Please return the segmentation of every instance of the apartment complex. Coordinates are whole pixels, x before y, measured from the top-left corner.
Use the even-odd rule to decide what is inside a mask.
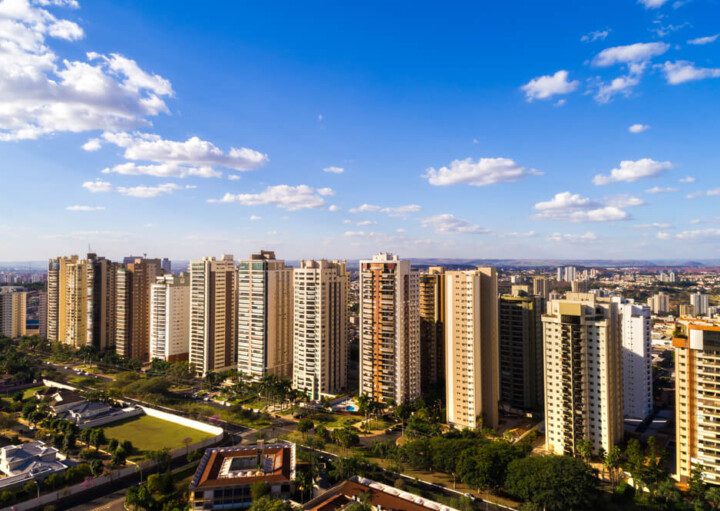
[[[623,437],[622,359],[618,305],[614,302],[598,299],[594,295],[569,293],[565,299],[549,301],[547,313],[542,317],[544,336],[545,422],[546,449],[557,454],[574,455],[581,439],[589,441],[595,453],[602,448],[606,452]]]
[[[471,271],[450,271],[445,273],[445,342],[447,414],[447,424],[462,429],[467,428],[474,429],[482,426],[492,428],[497,427],[499,420],[500,379],[499,373],[498,304],[498,293],[497,274],[495,268],[479,268]]]
[[[235,368],[237,361],[236,343],[237,333],[237,273],[232,255],[225,255],[219,260],[213,257],[208,257],[190,262],[190,307],[189,360],[199,375],[205,375],[209,372]]]
[[[651,310],[653,314],[658,315],[663,314],[667,314],[670,309],[669,297],[666,293],[662,292],[658,292],[650,297],[647,303]]]
[[[116,277],[116,334],[115,343],[116,351],[119,355],[144,362],[149,361],[150,347],[150,288],[162,272],[160,259],[136,258],[117,270]]]
[[[257,379],[269,374],[286,379],[292,379],[293,346],[293,269],[285,265],[284,261],[276,259],[274,251],[262,251],[238,263],[238,317],[237,350],[238,370]]]
[[[347,308],[348,276],[345,261],[309,260],[302,260],[299,268],[293,269],[293,292],[294,296],[293,313],[293,371],[292,376],[294,388],[305,391],[312,400],[319,400],[322,396],[337,394],[347,386]]]
[[[651,313],[649,307],[637,304],[632,301],[615,298],[619,308],[621,327],[622,352],[623,392],[623,413],[626,418],[644,419],[650,415],[653,409],[652,392]]]
[[[694,467],[701,466],[704,480],[709,483],[720,484],[720,440],[718,433],[720,426],[720,398],[718,391],[720,384],[720,322],[684,318],[678,321],[678,331],[673,339],[675,354],[675,377],[676,409],[675,413],[677,476],[682,481],[689,481]]]
[[[543,335],[541,318],[544,311],[544,299],[539,296],[502,295],[499,300],[499,324],[500,400],[502,405],[511,409],[529,412],[541,412],[543,408]]]
[[[390,253],[381,253],[368,260],[360,260],[359,277],[359,330],[360,356],[359,391],[377,401],[385,402],[391,400],[399,404],[420,397],[420,326],[418,310],[418,274],[411,270],[410,262]]]
[[[429,267],[427,272],[419,274],[419,305],[420,327],[421,388],[424,393],[436,388],[444,382],[444,267]]]
[[[709,295],[698,292],[690,294],[690,304],[693,308],[694,314],[700,316],[705,316],[708,314],[709,304]]]
[[[190,284],[188,275],[182,273],[178,276],[168,275],[157,277],[156,283],[151,286],[150,317],[150,359],[158,359],[170,362],[188,360],[189,344],[190,300]]]
[[[27,292],[20,289],[2,287],[0,290],[0,336],[11,338],[16,338],[26,335],[26,320],[27,298]]]

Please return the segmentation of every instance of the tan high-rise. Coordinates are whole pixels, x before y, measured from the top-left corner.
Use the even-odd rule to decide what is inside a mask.
[[[150,291],[158,276],[162,275],[161,263],[160,259],[135,258],[132,262],[127,263],[124,268],[118,268],[116,275],[116,336],[115,343],[116,351],[119,355],[144,362],[149,361],[150,343]]]
[[[381,253],[368,260],[360,261],[359,297],[360,301],[359,337],[360,341],[360,373],[359,377],[360,393],[370,396],[373,400],[385,402],[392,400],[399,405],[420,396],[420,351],[418,274],[411,270],[410,262],[390,253]]]
[[[262,251],[258,254],[254,254],[247,260],[240,261],[238,267],[238,370],[249,376],[260,378],[266,375],[272,375],[288,380],[292,379],[293,347],[293,268],[285,266],[284,261],[275,258],[275,253],[271,251]]]
[[[8,337],[12,339],[24,336],[26,335],[26,322],[27,292],[19,289],[8,289],[2,288],[0,291],[0,336]]]
[[[675,350],[675,376],[676,404],[675,415],[677,475],[681,481],[689,481],[693,467],[701,467],[703,478],[707,483],[720,484],[720,439],[718,435],[720,428],[720,340],[720,322],[685,318],[678,321],[679,333],[672,339]]]
[[[447,423],[455,427],[475,429],[482,426],[496,429],[499,419],[499,363],[497,274],[495,268],[480,268],[469,271],[450,271],[445,273],[445,353],[446,367]]]
[[[421,387],[424,392],[429,392],[437,388],[444,380],[445,371],[444,358],[444,267],[429,267],[426,273],[419,274],[419,299],[421,370]]]
[[[568,293],[565,299],[549,301],[547,313],[542,317],[544,341],[545,417],[545,446],[548,451],[558,454],[574,455],[581,440],[590,441],[593,452],[597,453],[601,448],[606,452],[623,437],[622,350],[618,305],[610,300],[596,299],[594,295],[581,293]]]
[[[311,399],[317,400],[326,395],[338,394],[347,387],[347,305],[348,277],[345,261],[309,260],[302,260],[299,268],[293,269],[294,317],[293,348],[293,388],[305,391]]]
[[[225,255],[219,260],[209,256],[190,263],[190,327],[189,360],[197,374],[204,376],[209,372],[234,368],[236,364],[237,304],[237,272],[232,255]]]
[[[182,273],[178,276],[168,275],[157,277],[156,283],[151,286],[150,335],[150,356],[151,360],[155,358],[170,362],[188,360],[189,343],[190,307],[190,288],[188,275]]]

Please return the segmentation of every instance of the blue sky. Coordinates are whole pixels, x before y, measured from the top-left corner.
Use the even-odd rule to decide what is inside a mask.
[[[719,210],[720,5],[717,1],[489,2],[273,2],[112,2],[1,0],[0,9],[0,184],[0,260],[37,259],[92,249],[112,257],[138,253],[182,259],[230,252],[241,258],[261,248],[275,249],[281,257],[364,257],[384,249],[410,257],[605,258],[713,258],[720,243]]]

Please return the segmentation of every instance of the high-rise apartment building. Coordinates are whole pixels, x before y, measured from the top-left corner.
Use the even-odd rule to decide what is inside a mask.
[[[391,400],[399,404],[407,402],[420,396],[420,332],[418,284],[418,274],[411,269],[410,262],[390,253],[379,253],[369,260],[360,260],[359,279],[359,340],[360,344],[359,391],[376,401],[385,402]]]
[[[145,362],[150,361],[150,310],[151,286],[155,283],[158,276],[162,275],[161,263],[159,259],[137,258],[117,269],[116,278],[116,330],[115,347],[118,354],[125,357]]]
[[[47,307],[48,309],[47,300],[47,291],[39,291],[38,294],[38,309],[39,331],[39,337],[42,339],[47,339]]]
[[[568,293],[566,299],[549,301],[547,313],[542,317],[544,336],[545,420],[546,449],[557,454],[575,455],[580,440],[588,440],[594,453],[603,448],[607,453],[612,446],[623,438],[622,359],[619,317],[617,304],[607,300],[596,299],[595,295]]]
[[[190,288],[188,275],[182,273],[177,276],[167,275],[157,277],[156,283],[151,286],[150,315],[150,359],[158,359],[170,362],[188,360],[189,344],[190,309]]]
[[[427,272],[419,274],[419,305],[420,327],[421,388],[424,393],[440,388],[444,382],[445,367],[444,362],[444,295],[444,267],[429,267]]]
[[[658,292],[649,298],[647,303],[651,310],[653,314],[658,315],[662,314],[666,314],[670,311],[669,297],[666,293],[662,292]]]
[[[305,391],[312,400],[319,400],[322,396],[337,394],[347,387],[347,308],[348,276],[345,261],[309,260],[302,260],[299,268],[293,270],[294,317],[293,336],[293,388]]]
[[[27,292],[21,289],[9,288],[0,288],[0,335],[12,339],[26,335]]]
[[[492,268],[480,268],[469,271],[449,271],[445,273],[445,339],[447,422],[453,427],[475,429],[482,426],[492,428],[497,427],[499,421],[500,379],[499,373],[498,282],[496,270]]]
[[[709,295],[698,292],[690,294],[690,303],[693,307],[694,314],[698,316],[705,316],[708,314],[709,304]]]
[[[653,409],[652,392],[651,313],[649,307],[635,303],[631,300],[625,300],[618,298],[613,298],[614,302],[618,303],[620,318],[622,346],[623,394],[623,411],[625,418],[644,419],[650,415]]]
[[[544,299],[540,296],[520,296],[502,295],[499,300],[499,320],[500,400],[503,406],[527,412],[541,412],[542,408],[544,388],[543,371],[543,335],[541,318],[544,311]]]
[[[541,276],[535,276],[532,280],[532,294],[541,297],[547,301],[549,295],[550,289],[549,283],[547,277]]]
[[[286,380],[292,379],[293,349],[293,269],[285,265],[284,261],[275,258],[275,253],[271,251],[262,251],[238,263],[238,319],[237,350],[238,370],[249,376],[259,378],[270,374]]]
[[[677,475],[680,480],[686,482],[690,480],[693,468],[700,467],[704,481],[720,485],[720,438],[717,431],[720,426],[720,398],[718,391],[720,384],[720,322],[688,319],[680,319],[677,325],[679,332],[672,340],[675,351],[675,390],[676,396],[675,415]]]
[[[577,271],[576,267],[572,266],[567,266],[565,267],[557,267],[557,280],[560,282],[571,282],[577,279]]]
[[[232,255],[225,255],[219,260],[213,257],[206,257],[201,260],[191,261],[190,266],[190,318],[189,361],[194,367],[196,373],[203,376],[210,372],[234,368],[237,363],[236,343],[237,339],[237,272]]]

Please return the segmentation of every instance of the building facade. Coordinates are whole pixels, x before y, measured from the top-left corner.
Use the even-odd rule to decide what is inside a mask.
[[[288,380],[292,379],[293,349],[293,270],[282,261],[275,258],[275,253],[271,251],[262,251],[238,263],[238,324],[237,347],[238,371],[255,378],[271,375]]]
[[[23,290],[11,288],[0,288],[0,335],[12,339],[24,336],[26,335],[27,292]]]
[[[188,360],[189,346],[190,306],[190,293],[189,276],[181,273],[177,276],[167,275],[157,277],[156,283],[151,286],[150,335],[150,359],[158,359],[170,362]]]
[[[623,388],[623,412],[625,417],[643,420],[651,414],[653,409],[652,389],[651,312],[649,307],[626,300],[615,298],[619,308],[621,325],[622,353]]]
[[[698,292],[690,294],[690,304],[693,308],[694,314],[698,316],[705,316],[708,314],[709,304],[709,295]]]
[[[368,260],[360,260],[359,291],[359,340],[360,346],[359,391],[376,401],[385,402],[391,400],[398,404],[407,402],[420,396],[420,331],[418,285],[418,274],[411,270],[410,262],[390,253],[381,253]]]
[[[466,428],[475,429],[481,427],[496,428],[499,422],[500,380],[499,373],[498,286],[497,274],[495,268],[480,268],[469,271],[450,271],[445,273],[445,322],[446,400],[447,420],[449,425],[462,429]]]
[[[648,304],[653,314],[658,315],[663,314],[667,314],[670,309],[669,297],[666,293],[662,292],[658,292],[652,296],[648,300]]]
[[[427,272],[419,274],[419,305],[420,327],[421,388],[424,394],[440,388],[444,385],[444,372],[445,368],[444,361],[444,295],[444,267],[429,267]]]
[[[542,318],[544,337],[545,419],[546,450],[558,454],[575,455],[580,441],[589,441],[594,453],[602,448],[606,452],[623,437],[622,358],[618,307],[615,302],[597,300],[594,295],[568,293],[566,299],[550,301],[547,312]]]
[[[293,269],[293,292],[294,296],[293,313],[293,387],[306,392],[312,400],[319,400],[322,396],[338,394],[347,387],[347,308],[348,276],[345,261],[302,260],[299,268]]]

